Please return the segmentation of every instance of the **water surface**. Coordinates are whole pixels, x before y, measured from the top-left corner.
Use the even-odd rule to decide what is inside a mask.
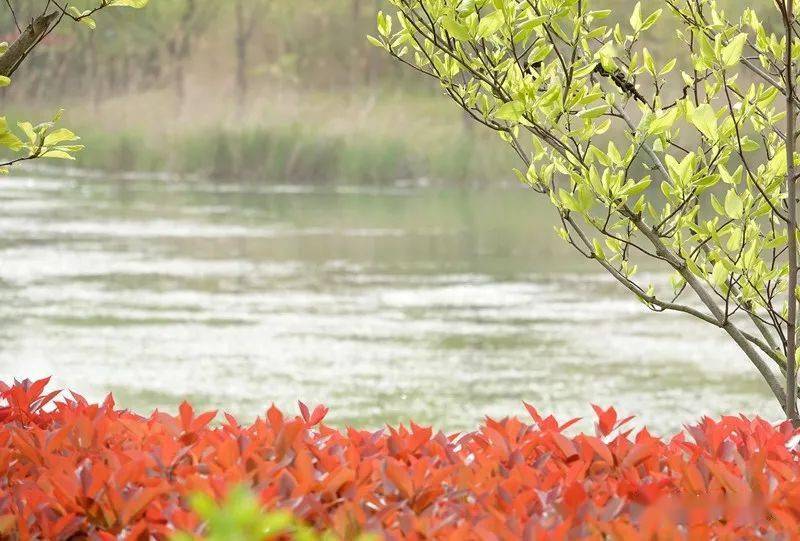
[[[0,185],[0,379],[53,375],[55,384],[98,399],[111,390],[121,405],[145,411],[156,407],[173,411],[182,399],[252,419],[273,402],[291,410],[296,399],[330,405],[332,423],[373,427],[412,419],[452,431],[472,427],[484,416],[523,414],[522,400],[563,418],[591,415],[590,403],[615,406],[666,433],[705,414],[750,412],[777,418],[779,412],[756,373],[720,331],[681,315],[650,314],[589,262],[575,257],[552,232],[553,212],[531,192],[488,185],[484,189],[239,187],[175,181],[5,178]]]

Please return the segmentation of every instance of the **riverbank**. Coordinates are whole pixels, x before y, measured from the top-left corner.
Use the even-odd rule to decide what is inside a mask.
[[[227,110],[220,96],[190,96],[178,111],[169,90],[154,91],[144,95],[113,98],[98,104],[75,102],[63,104],[66,112],[63,124],[79,134],[85,147],[74,164],[49,163],[104,171],[109,173],[158,171],[174,175],[227,182],[242,181],[306,184],[392,184],[399,180],[418,179],[456,183],[515,178],[511,169],[518,165],[509,149],[493,133],[473,127],[446,98],[435,93],[411,94],[378,87],[364,87],[345,95],[339,92],[266,92],[252,101],[243,115]],[[25,109],[27,117],[47,119],[58,106],[42,103]],[[13,122],[23,115],[10,110],[9,121]]]

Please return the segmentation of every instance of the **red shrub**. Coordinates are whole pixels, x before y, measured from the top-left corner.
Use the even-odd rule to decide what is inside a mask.
[[[156,411],[148,418],[115,409],[111,398],[94,405],[77,395],[56,403],[56,393],[45,394],[46,380],[0,385],[0,537],[14,539],[164,539],[177,529],[200,531],[199,519],[188,509],[186,495],[200,490],[220,498],[235,483],[251,485],[268,508],[287,508],[320,529],[330,528],[347,540],[362,530],[378,533],[389,539],[478,539],[485,540],[585,538],[604,539],[702,539],[795,538],[800,522],[800,467],[794,430],[787,424],[774,426],[764,420],[735,417],[704,421],[667,441],[651,436],[645,429],[635,435],[620,429],[629,419],[619,420],[614,410],[597,409],[597,434],[568,437],[554,417],[543,418],[529,405],[532,425],[514,418],[497,421],[489,419],[476,432],[448,436],[414,425],[371,432],[352,429],[341,431],[320,424],[327,410],[320,406],[311,411],[301,404],[301,416],[287,417],[274,407],[248,427],[227,416],[221,426],[210,426],[214,413],[197,414],[184,402],[177,417]]]

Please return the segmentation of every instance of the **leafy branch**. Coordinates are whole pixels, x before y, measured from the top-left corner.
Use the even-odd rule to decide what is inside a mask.
[[[789,418],[796,420],[797,244],[795,143],[797,106],[795,63],[800,49],[792,46],[798,27],[791,0],[780,1],[784,30],[781,36],[768,33],[755,10],[748,7],[734,23],[714,0],[668,0],[666,7],[682,26],[677,35],[689,52],[686,58],[660,58],[647,49],[645,36],[657,29],[664,9],[645,14],[638,3],[625,24],[604,24],[611,10],[591,8],[589,0],[390,0],[396,14],[378,14],[378,35],[369,40],[402,63],[439,81],[444,93],[481,124],[496,132],[520,158],[524,168],[515,172],[523,183],[550,200],[562,225],[556,231],[570,245],[603,268],[652,310],[682,312],[723,330],[757,369]],[[635,272],[642,261],[672,273],[669,288],[639,281]],[[748,84],[739,82],[746,74],[756,79]],[[779,94],[786,98],[782,109],[775,100]]]

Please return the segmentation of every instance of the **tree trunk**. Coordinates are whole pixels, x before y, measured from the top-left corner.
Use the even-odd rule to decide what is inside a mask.
[[[184,59],[179,57],[175,59],[174,70],[174,80],[173,78],[177,112],[179,113],[182,111],[186,96],[185,74]]]
[[[97,58],[97,47],[94,33],[89,34],[89,41],[87,51],[87,65],[89,72],[89,80],[93,109],[97,112],[102,98],[102,92],[99,75],[99,68]]]
[[[243,0],[237,0],[235,5],[236,13],[236,35],[235,39],[236,61],[236,85],[237,105],[240,115],[244,110],[248,89],[247,72],[247,47],[249,38],[248,33],[247,24],[245,20]]]
[[[786,392],[787,398],[786,412],[788,417],[796,426],[800,421],[797,410],[797,338],[796,334],[797,312],[797,301],[796,296],[798,273],[797,244],[797,215],[796,170],[794,165],[796,120],[795,99],[795,86],[792,55],[794,12],[793,0],[786,0],[784,15],[786,46],[786,115],[787,135],[786,149],[787,171],[788,239],[789,273],[788,282],[787,352]]]

